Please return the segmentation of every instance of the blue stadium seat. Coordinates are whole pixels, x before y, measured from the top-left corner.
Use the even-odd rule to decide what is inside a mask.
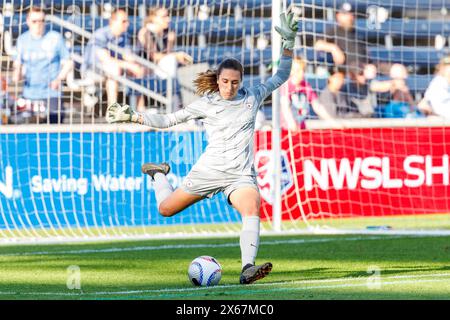
[[[228,17],[222,17],[214,16],[207,20],[203,20],[195,19],[190,21],[184,18],[177,19],[171,22],[171,27],[177,34],[188,35],[198,35],[203,34],[206,36],[226,36],[240,39],[244,35],[257,35],[261,33],[270,34],[272,20],[269,18],[247,18],[237,21]]]
[[[248,17],[237,21],[228,17],[221,17],[215,16],[207,20],[178,18],[171,21],[171,27],[177,34],[187,36],[197,36],[201,34],[208,36],[235,38],[241,38],[246,35],[257,35],[261,33],[270,35],[272,20],[269,18],[256,18]],[[382,24],[379,29],[368,25],[366,19],[357,19],[356,24],[356,31],[359,37],[363,39],[378,37],[382,37],[386,35],[399,36],[403,38],[429,38],[437,35],[450,36],[450,20],[424,20],[402,19],[390,19]],[[323,34],[327,26],[334,26],[336,22],[332,22],[319,19],[312,19],[306,18],[299,21],[299,33],[317,35]],[[100,17],[93,18],[89,15],[84,15],[75,19],[70,15],[61,15],[64,19],[74,23],[90,32],[108,24],[107,20]],[[4,30],[12,30],[14,35],[17,35],[20,31],[24,32],[27,28],[24,15],[15,14],[14,17],[4,17]],[[128,31],[130,35],[136,35],[142,24],[141,18],[134,16],[130,16],[130,27]],[[60,26],[55,26],[54,30],[60,30]]]
[[[163,95],[166,94],[167,88],[167,81],[156,77],[157,76],[148,76],[141,79],[130,79],[134,82],[147,88],[148,89]],[[130,89],[129,89],[127,93],[128,94],[134,94],[134,90]]]
[[[271,46],[263,50],[249,49],[242,49],[241,47],[221,46],[214,46],[202,48],[195,46],[191,46],[184,48],[180,48],[177,50],[187,52],[193,57],[195,63],[203,62],[207,62],[211,64],[216,64],[221,61],[224,57],[233,57],[239,60],[245,65],[257,65],[261,63],[267,64],[271,62]],[[369,47],[369,55],[372,61],[399,63],[407,65],[433,66],[439,63],[440,59],[450,53],[450,51],[445,49],[439,51],[432,47],[409,47],[403,46],[390,49],[383,47]],[[295,50],[295,54],[304,58],[311,63],[322,63],[333,64],[332,55],[322,51],[317,51],[310,47],[304,47]]]
[[[437,35],[450,36],[450,21],[426,20],[398,19],[390,19],[383,23],[381,25],[379,29],[369,26],[366,19],[356,19],[355,28],[357,34],[360,39],[367,39],[367,37],[382,37],[386,35],[399,36],[406,38],[429,38]],[[337,24],[334,22],[322,20],[305,18],[299,22],[299,32],[314,35],[323,34],[328,26],[332,27]]]
[[[198,20],[200,19],[188,20],[185,18],[178,18],[171,21],[171,29],[178,34],[186,36],[196,36],[202,34],[209,36],[226,36],[236,38],[240,38],[244,35],[257,35],[261,33],[270,34],[271,28],[271,18],[247,18],[237,21],[228,17],[221,17],[215,16],[207,20]],[[89,32],[93,32],[97,29],[108,25],[108,20],[98,16],[93,18],[90,14],[75,18],[71,15],[57,15],[65,20],[75,24]],[[15,14],[13,17],[4,17],[4,30],[11,30],[14,35],[18,35],[20,30],[22,33],[28,29],[24,15]],[[127,32],[131,35],[136,35],[142,24],[141,18],[134,16],[130,16],[130,26]],[[55,30],[61,29],[59,26],[54,26]],[[48,21],[46,25],[52,25]]]
[[[28,26],[26,24],[26,16],[24,15],[15,14],[14,16],[10,17],[3,17],[3,30],[1,31],[8,31],[12,32],[12,34],[16,36],[18,35],[21,30],[21,34],[22,33],[28,30]]]
[[[251,65],[268,64],[271,62],[272,53],[271,52],[271,48],[267,48],[263,50],[253,49],[244,49],[240,47],[226,46],[209,46],[202,48],[195,46],[189,46],[184,48],[177,48],[176,51],[184,51],[193,57],[195,63],[207,62],[211,65],[215,65],[221,62],[225,57],[232,57],[238,59],[245,66]]]
[[[64,14],[66,15],[56,15],[56,16],[74,24],[80,27],[89,32],[92,32],[100,28],[108,25],[108,19],[104,19],[100,17],[96,17],[94,18],[90,15],[76,16],[70,15]],[[16,37],[20,34],[25,32],[29,29],[26,23],[26,15],[22,14],[16,14],[12,17],[3,17],[3,30],[7,30],[12,32],[12,34]],[[141,26],[141,19],[136,16],[129,16],[130,21],[129,34],[136,34]],[[47,21],[46,24],[46,30],[52,29],[58,31],[65,31],[69,29],[67,29],[60,26]]]
[[[404,10],[405,8],[426,9],[430,9],[437,10],[450,7],[450,0],[404,0],[400,1],[390,0],[392,1],[368,0],[363,1],[357,0],[303,0],[299,3],[306,7],[314,6],[317,8],[334,8],[339,7],[342,3],[347,2],[351,4],[354,9],[360,11],[364,11],[370,6],[376,6],[383,7],[389,9],[395,9]],[[294,1],[294,4],[299,4],[298,1]]]
[[[237,59],[246,66],[256,66],[260,64],[270,64],[272,60],[271,46],[263,50],[253,49],[244,49],[234,46],[208,46],[204,48],[196,46],[188,46],[186,47],[177,47],[174,51],[182,51],[186,52],[193,57],[195,63],[201,63],[206,62],[211,65],[215,65],[219,63],[226,57],[233,57]],[[370,59],[375,62],[382,62],[401,63],[405,65],[427,66],[431,67],[439,63],[440,59],[450,53],[449,49],[438,51],[431,47],[405,47],[403,46],[390,49],[383,47],[369,47],[369,53]],[[310,63],[320,63],[333,64],[332,56],[328,53],[317,51],[310,47],[295,49],[295,55],[303,57]],[[82,46],[75,46],[73,49],[74,52],[81,55],[82,51]]]
[[[233,57],[237,59],[246,66],[251,65],[255,66],[261,63],[266,64],[270,64],[272,61],[272,49],[270,46],[262,50],[255,49],[242,49],[241,47],[223,46],[214,46],[202,48],[194,46],[190,46],[185,48],[179,48],[178,51],[185,51],[193,57],[195,63],[202,62],[207,62],[213,65],[219,63],[225,57]],[[331,54],[319,51],[315,51],[312,47],[295,49],[295,55],[300,56],[311,62],[322,62],[331,63],[333,62]]]
[[[450,36],[450,19],[442,20],[428,20],[422,19],[418,20],[410,19],[390,19],[383,23],[381,25],[379,29],[368,27],[366,19],[358,19],[356,23],[356,30],[360,37],[368,36],[371,37],[377,37],[386,35],[390,35],[405,38],[426,38],[433,37],[437,35]]]
[[[403,46],[399,47],[395,47],[391,49],[387,49],[384,47],[370,47],[369,52],[370,57],[373,61],[388,62],[401,63],[406,65],[432,66],[439,63],[440,59],[449,54],[450,54],[450,50],[441,50],[439,51],[432,47],[406,47]]]
[[[203,34],[207,36],[216,36],[239,37],[245,35],[256,35],[262,33],[270,35],[272,20],[269,18],[245,18],[238,21],[224,17],[214,17],[204,21],[196,19],[189,21],[184,18],[178,19],[171,22],[171,26],[178,34],[189,35],[196,35]],[[450,36],[450,20],[421,20],[399,19],[390,19],[381,25],[379,29],[369,26],[366,19],[357,19],[356,24],[356,31],[360,39],[367,39],[367,37],[382,37],[389,34],[393,36],[401,36],[404,38],[429,38],[437,35]],[[323,34],[326,27],[335,25],[335,23],[323,20],[305,18],[299,21],[299,32],[319,34]]]

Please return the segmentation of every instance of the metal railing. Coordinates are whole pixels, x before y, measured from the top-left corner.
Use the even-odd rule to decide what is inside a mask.
[[[123,55],[127,55],[132,57],[134,61],[147,68],[166,75],[167,85],[167,89],[166,96],[157,93],[122,76],[116,76],[108,74],[109,77],[128,87],[165,105],[166,105],[166,112],[168,113],[172,112],[172,107],[173,84],[173,80],[166,71],[162,69],[157,65],[125,49],[113,44],[108,44],[107,48],[110,50]],[[45,19],[73,32],[87,39],[91,39],[93,34],[87,31],[73,23],[52,15],[47,15]],[[77,62],[82,63],[82,57],[73,53],[72,56]]]

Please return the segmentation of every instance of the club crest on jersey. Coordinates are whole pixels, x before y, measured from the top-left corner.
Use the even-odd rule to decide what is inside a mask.
[[[265,201],[272,205],[273,202],[273,195],[274,187],[272,177],[274,170],[274,166],[273,155],[271,150],[258,150],[255,155],[255,168],[257,175],[257,181],[260,191],[261,195]],[[291,188],[293,184],[293,179],[286,151],[281,151],[281,193],[284,194],[287,190]]]

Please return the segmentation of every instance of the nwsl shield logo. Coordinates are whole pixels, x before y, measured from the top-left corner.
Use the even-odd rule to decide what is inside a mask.
[[[272,205],[273,201],[273,195],[274,189],[273,182],[274,166],[273,155],[271,150],[260,150],[256,152],[255,159],[255,167],[257,175],[257,180],[260,190],[261,195],[265,201]],[[293,180],[291,171],[289,165],[288,158],[286,152],[282,150],[281,153],[281,172],[277,173],[281,175],[281,193],[284,194],[293,184]]]

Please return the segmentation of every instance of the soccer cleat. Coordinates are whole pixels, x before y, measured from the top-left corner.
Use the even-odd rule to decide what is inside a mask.
[[[271,272],[272,268],[272,263],[268,262],[265,263],[261,265],[255,265],[247,264],[243,269],[240,278],[240,284],[250,284],[256,281],[265,277]]]
[[[146,163],[142,165],[141,168],[142,173],[150,175],[152,179],[154,179],[154,175],[159,172],[165,175],[170,172],[170,168],[169,164],[165,163],[158,164],[152,163]]]

